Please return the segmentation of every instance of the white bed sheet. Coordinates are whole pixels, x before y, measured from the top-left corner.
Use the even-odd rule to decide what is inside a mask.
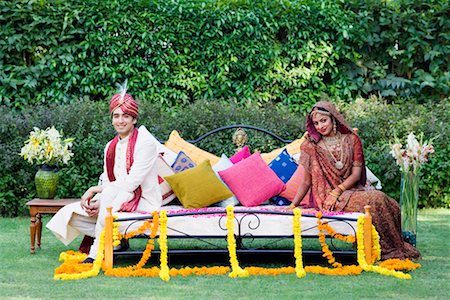
[[[207,215],[173,216],[168,218],[168,237],[195,236],[222,237],[226,236],[226,213],[224,208],[215,207],[211,207],[199,209],[185,209],[180,206],[175,206],[171,205],[162,207],[168,214],[214,212],[214,214]],[[237,235],[240,226],[240,236],[249,235],[256,237],[288,236],[293,234],[291,215],[271,215],[266,213],[272,211],[287,211],[277,206],[266,205],[252,208],[237,206],[235,209],[235,231]],[[346,235],[354,235],[357,227],[357,219],[363,213],[330,213],[329,215],[335,217],[342,217],[350,219],[344,222],[331,219],[324,215],[323,220],[329,220],[330,225],[338,233]],[[302,215],[301,220],[302,232],[302,236],[314,236],[318,234],[316,218]],[[119,231],[123,233],[135,230],[142,225],[144,221],[127,221],[120,222]],[[126,218],[147,215],[140,213],[119,213],[118,218]],[[258,211],[254,214],[250,214],[238,213],[245,210]],[[304,214],[309,212],[313,215],[314,211],[304,211]]]

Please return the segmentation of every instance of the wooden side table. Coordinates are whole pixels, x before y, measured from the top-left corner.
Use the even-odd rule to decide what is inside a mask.
[[[51,199],[34,199],[26,203],[29,207],[31,221],[30,228],[31,254],[35,254],[35,242],[37,236],[37,245],[39,249],[41,245],[42,225],[42,214],[54,214],[60,210],[64,206],[81,200],[79,199],[59,199],[55,200]]]

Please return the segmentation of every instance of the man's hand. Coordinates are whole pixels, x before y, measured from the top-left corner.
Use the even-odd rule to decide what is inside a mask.
[[[91,217],[94,217],[98,215],[100,205],[99,201],[95,201],[91,203],[90,204],[87,208],[85,208],[86,213]]]
[[[95,203],[91,203],[91,200],[98,191],[97,187],[91,187],[85,192],[81,198],[81,202],[80,203],[81,207],[85,210],[88,215],[92,217],[98,215],[99,206],[99,202],[95,200]]]

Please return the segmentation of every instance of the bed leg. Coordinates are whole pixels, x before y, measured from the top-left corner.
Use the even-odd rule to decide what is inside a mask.
[[[113,224],[112,207],[107,207],[107,215],[105,219],[105,232],[104,241],[105,245],[104,252],[104,266],[106,270],[112,269],[113,265]]]
[[[373,263],[372,252],[372,217],[370,211],[371,206],[367,205],[365,206],[364,207],[365,211],[364,222],[364,246],[365,256],[367,264],[371,265]]]

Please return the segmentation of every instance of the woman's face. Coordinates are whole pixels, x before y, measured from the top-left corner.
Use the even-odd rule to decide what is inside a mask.
[[[318,113],[316,113],[312,116],[312,120],[315,128],[322,136],[327,136],[333,133],[333,125],[332,118],[329,116],[324,114]]]

